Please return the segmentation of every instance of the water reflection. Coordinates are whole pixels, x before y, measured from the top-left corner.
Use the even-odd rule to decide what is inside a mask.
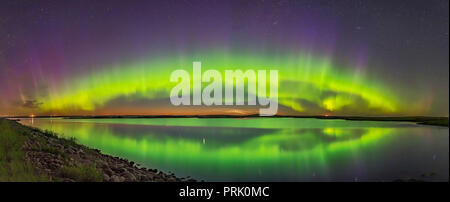
[[[357,179],[366,180],[391,180],[397,178],[418,177],[425,172],[440,172],[438,179],[448,179],[448,128],[419,126],[407,123],[357,122],[337,120],[297,119],[268,119],[263,118],[246,120],[226,119],[85,119],[81,120],[51,119],[22,120],[23,123],[44,129],[52,130],[67,137],[75,137],[81,143],[101,150],[105,153],[127,158],[145,166],[173,172],[180,176],[191,176],[198,179],[211,180],[239,181],[244,180],[258,181],[343,180],[348,181]]]

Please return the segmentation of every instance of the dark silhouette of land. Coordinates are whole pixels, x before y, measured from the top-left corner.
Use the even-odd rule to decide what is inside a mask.
[[[409,122],[414,122],[418,124],[428,125],[443,126],[449,126],[449,117],[438,117],[416,116],[351,116],[307,116],[285,115],[265,116],[261,116],[258,114],[253,114],[249,115],[109,115],[87,116],[37,116],[33,118],[55,118],[78,119],[91,119],[114,118],[257,118],[255,117],[264,118],[306,118],[329,119],[339,119],[355,121],[386,121]],[[31,118],[28,116],[16,116],[14,117],[3,117],[6,118]]]

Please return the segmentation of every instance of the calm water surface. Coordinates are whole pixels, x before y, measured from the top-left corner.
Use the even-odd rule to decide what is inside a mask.
[[[36,118],[34,119],[21,119],[21,123],[35,127],[56,132],[65,137],[75,137],[79,143],[99,149],[104,153],[129,159],[146,167],[155,168],[167,172],[172,172],[181,177],[189,176],[195,179],[209,181],[387,181],[411,178],[432,181],[449,181],[449,127],[425,126],[410,123],[307,119],[285,118],[262,118],[240,119],[214,118],[105,119],[84,119]]]

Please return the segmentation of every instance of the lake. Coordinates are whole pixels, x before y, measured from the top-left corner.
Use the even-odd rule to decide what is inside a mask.
[[[414,179],[430,181],[449,181],[449,127],[418,125],[414,123],[402,122],[351,121],[343,120],[330,120],[307,118],[255,118],[243,119],[221,118],[146,118],[88,119],[32,118],[20,120],[22,124],[53,131],[64,137],[75,137],[78,143],[101,150],[103,153],[128,159],[146,167],[158,169],[165,172],[172,172],[179,177],[191,177],[198,180],[213,181],[391,181],[397,179]]]

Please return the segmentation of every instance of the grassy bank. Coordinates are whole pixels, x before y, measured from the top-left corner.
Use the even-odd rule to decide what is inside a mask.
[[[75,167],[61,166],[58,170],[56,176],[49,175],[43,170],[36,167],[27,155],[27,151],[41,152],[63,158],[67,158],[67,154],[59,148],[53,146],[47,143],[46,138],[33,135],[36,132],[53,139],[58,139],[69,145],[77,145],[73,139],[64,139],[58,138],[55,134],[48,131],[41,131],[38,129],[23,127],[15,122],[5,119],[0,119],[0,181],[14,181],[19,182],[23,181],[27,182],[40,181],[60,181],[61,178],[72,178],[81,181],[101,181],[102,177],[100,172],[91,166],[80,165]]]
[[[83,145],[77,143],[75,139],[67,139],[58,137],[58,135],[50,131],[41,131],[40,129],[28,127],[11,120],[5,119],[0,119],[0,181],[32,182],[35,181],[65,181],[69,182],[88,181],[105,181],[109,182],[140,181],[194,181],[190,179],[177,178],[173,174],[169,175],[161,172],[155,169],[150,169],[139,167],[128,160],[103,154],[98,150],[89,148]]]
[[[11,121],[4,119],[0,119],[0,181],[46,181],[50,179],[44,174],[38,172],[32,164],[26,160],[25,156],[26,157],[22,147],[29,138],[26,130],[20,128],[14,127]]]

